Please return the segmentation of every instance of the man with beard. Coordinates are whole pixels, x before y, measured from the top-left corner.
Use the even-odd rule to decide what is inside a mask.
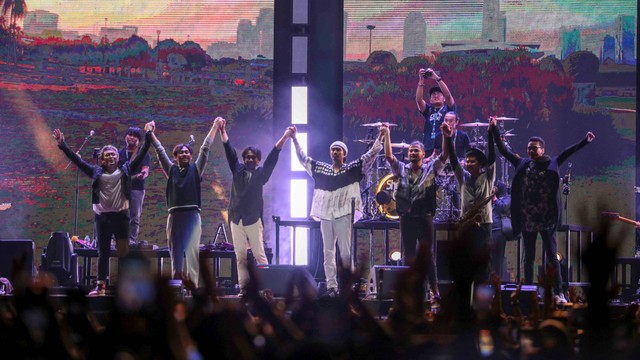
[[[64,153],[83,173],[92,178],[92,202],[95,215],[95,227],[97,236],[98,254],[98,271],[95,288],[87,295],[92,296],[103,296],[106,292],[106,282],[109,271],[109,260],[112,236],[116,241],[116,250],[119,258],[124,257],[128,252],[129,222],[129,203],[131,195],[131,173],[137,173],[150,146],[153,127],[146,125],[145,143],[134,158],[130,161],[126,161],[123,165],[119,165],[119,158],[118,151],[113,145],[106,145],[100,151],[99,155],[100,165],[93,165],[86,162],[68,148],[64,138],[64,134],[58,129],[54,129],[53,136]]]
[[[409,163],[405,164],[399,161],[392,153],[390,134],[388,125],[382,125],[381,132],[384,137],[384,146],[385,156],[390,165],[393,175],[399,178],[396,193],[396,208],[400,216],[400,230],[405,264],[413,262],[416,255],[417,246],[432,248],[434,232],[433,216],[436,209],[436,173],[443,168],[444,159],[439,156],[424,163],[425,153],[424,145],[418,141],[413,141],[408,149]],[[429,257],[427,261],[432,270],[428,274],[431,291],[436,300],[440,298],[437,280],[437,271],[433,252],[429,251]]]
[[[148,153],[144,156],[139,172],[131,176],[132,183],[131,194],[129,205],[130,229],[129,236],[129,243],[135,245],[138,239],[141,213],[144,201],[145,193],[144,185],[146,179],[149,174],[150,157]],[[125,139],[126,147],[119,150],[119,167],[136,156],[140,148],[142,137],[142,130],[137,127],[129,127],[125,135]]]
[[[553,158],[545,154],[545,142],[541,137],[535,136],[530,138],[527,145],[528,158],[522,158],[507,149],[501,139],[494,117],[490,122],[490,129],[493,133],[499,152],[516,168],[512,183],[511,209],[513,232],[516,237],[521,231],[524,245],[524,263],[525,283],[532,284],[537,234],[540,233],[543,243],[543,249],[549,262],[554,269],[556,280],[554,287],[555,295],[554,299],[557,304],[567,304],[562,288],[563,281],[558,260],[556,256],[557,251],[556,232],[561,219],[561,199],[558,195],[560,180],[559,168],[565,160],[574,153],[593,141],[596,136],[591,132],[587,132],[585,138],[578,143],[566,149],[558,156]]]
[[[327,283],[326,297],[336,297],[338,293],[338,286],[336,272],[336,242],[339,248],[342,267],[351,269],[352,265],[351,254],[352,217],[353,210],[353,221],[358,221],[362,215],[362,202],[360,188],[360,182],[365,174],[372,166],[378,153],[382,146],[382,132],[379,131],[378,137],[370,149],[356,160],[346,163],[348,151],[346,144],[341,141],[334,141],[330,147],[331,164],[315,160],[305,154],[295,136],[297,129],[292,125],[293,132],[292,139],[296,148],[299,161],[314,181],[314,190],[310,216],[316,220],[320,221],[320,228],[323,240],[324,269]]]
[[[444,119],[445,114],[451,111],[455,112],[456,108],[455,101],[447,85],[439,75],[431,68],[419,69],[419,80],[416,92],[415,99],[419,110],[425,119],[423,143],[426,154],[431,156],[434,149],[438,147],[441,136],[440,127]],[[429,98],[428,103],[423,99],[424,94],[425,82],[427,78],[435,80],[438,85],[429,89]]]
[[[193,150],[188,144],[178,144],[173,149],[173,160],[168,156],[164,148],[154,133],[152,138],[159,162],[168,180],[166,188],[166,199],[169,213],[167,221],[166,231],[170,253],[173,279],[182,279],[185,266],[185,253],[186,255],[186,272],[189,279],[197,286],[199,282],[199,248],[202,231],[202,226],[200,213],[201,207],[201,183],[211,146],[216,132],[222,122],[222,118],[217,117],[202,144],[195,162],[191,163]],[[155,121],[147,124],[155,129]]]
[[[279,154],[283,146],[293,133],[293,129],[289,126],[268,155],[263,166],[259,166],[261,159],[261,151],[253,147],[246,147],[242,152],[242,162],[239,161],[235,150],[231,144],[226,129],[226,120],[221,119],[219,129],[226,156],[233,178],[229,211],[229,219],[238,271],[238,280],[241,297],[246,292],[245,288],[249,281],[249,275],[247,269],[247,244],[251,246],[252,254],[258,264],[268,264],[263,242],[263,187],[269,179],[277,163]]]

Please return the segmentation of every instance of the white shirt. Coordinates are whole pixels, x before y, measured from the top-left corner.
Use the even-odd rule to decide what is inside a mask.
[[[99,204],[93,204],[93,209],[95,213],[99,215],[106,212],[120,212],[129,208],[129,202],[126,198],[121,180],[123,173],[118,167],[113,173],[103,173],[99,179]]]

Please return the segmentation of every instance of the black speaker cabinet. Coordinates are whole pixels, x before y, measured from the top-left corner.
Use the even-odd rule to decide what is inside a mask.
[[[523,285],[521,289],[519,300],[520,304],[520,308],[523,314],[526,315],[530,314],[533,306],[538,306],[537,301],[532,301],[532,293],[537,293],[537,286],[533,285]],[[503,310],[506,314],[511,315],[513,314],[513,311],[511,303],[511,297],[512,293],[516,290],[517,284],[502,284],[501,287],[501,297]]]
[[[19,261],[23,253],[26,257],[25,270],[31,278],[33,275],[33,266],[34,244],[33,240],[23,239],[2,239],[0,242],[0,277],[5,277],[13,282],[12,275],[13,263]]]
[[[375,265],[370,272],[368,286],[368,294],[375,294],[377,299],[392,299],[394,290],[399,276],[409,267],[405,266],[397,266]]]
[[[291,282],[293,281],[295,286],[296,282],[301,282],[314,288],[317,288],[317,284],[311,275],[306,266],[287,265],[283,264],[275,265],[263,264],[265,265],[257,265],[257,275],[261,290],[270,289],[275,297],[282,297],[286,295]]]

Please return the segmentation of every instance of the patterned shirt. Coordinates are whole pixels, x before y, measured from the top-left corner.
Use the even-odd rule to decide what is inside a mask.
[[[382,148],[381,142],[377,139],[370,150],[358,159],[343,165],[338,171],[334,171],[333,165],[317,161],[306,155],[296,142],[296,148],[299,161],[308,173],[314,180],[314,190],[310,216],[316,220],[333,220],[351,214],[351,204],[353,199],[355,203],[354,222],[362,218],[362,201],[360,191],[360,182],[365,174],[371,167],[378,153]]]
[[[555,184],[555,177],[547,171],[549,161],[549,157],[544,157],[537,161],[531,161],[527,167],[524,179],[524,185],[522,189],[522,213],[524,221],[523,231],[532,232],[544,230],[553,227],[557,225],[557,221],[552,210],[556,207],[555,202],[555,192],[557,192],[557,184]]]
[[[437,173],[442,169],[444,165],[438,158],[426,164],[422,164],[420,170],[415,174],[411,168],[411,163],[403,163],[395,159],[391,167],[393,175],[400,177],[395,195],[397,212],[402,216],[421,217],[429,214],[434,215],[436,208],[436,185],[435,178]]]

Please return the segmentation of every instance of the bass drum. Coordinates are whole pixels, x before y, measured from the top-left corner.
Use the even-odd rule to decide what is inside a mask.
[[[396,202],[395,198],[398,182],[398,178],[392,174],[388,174],[382,178],[377,185],[375,198],[378,205],[379,212],[386,218],[391,220],[395,220],[399,219],[399,215],[396,209]]]

